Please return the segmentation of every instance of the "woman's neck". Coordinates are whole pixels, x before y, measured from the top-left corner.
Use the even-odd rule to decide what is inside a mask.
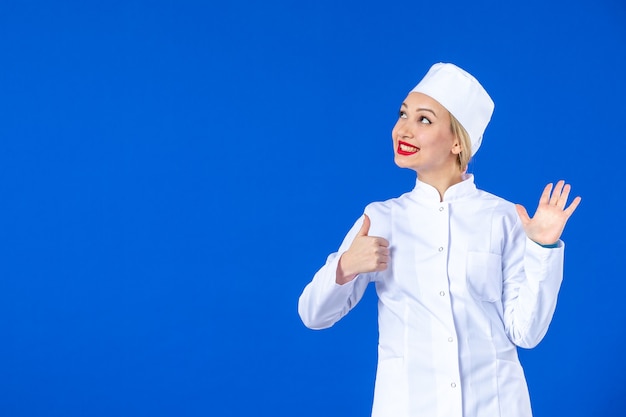
[[[439,192],[440,200],[442,202],[446,191],[450,187],[463,181],[463,174],[458,168],[454,171],[446,175],[439,173],[426,174],[417,172],[419,181],[429,185],[435,188]]]

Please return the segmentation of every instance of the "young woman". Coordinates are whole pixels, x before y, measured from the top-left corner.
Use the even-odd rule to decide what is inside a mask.
[[[564,245],[560,238],[566,222],[581,201],[579,196],[566,208],[570,187],[562,181],[544,188],[534,217],[530,218],[525,209],[476,188],[472,175],[466,173],[467,163],[479,147],[494,106],[488,94],[474,77],[453,64],[435,64],[403,101],[392,135],[396,165],[417,171],[417,182],[413,190],[397,198],[368,205],[365,212],[348,233],[338,251],[332,254],[304,290],[299,301],[299,313],[307,328],[318,329],[330,327],[359,302],[369,282],[374,282],[378,296],[379,331],[378,362],[372,417],[462,417],[486,416],[527,417],[532,415],[525,378],[518,359],[516,347],[533,348],[544,337],[553,314],[562,278]]]

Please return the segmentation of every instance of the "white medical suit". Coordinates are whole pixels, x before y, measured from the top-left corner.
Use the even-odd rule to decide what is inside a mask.
[[[564,245],[560,240],[556,248],[545,248],[527,238],[513,204],[476,188],[472,175],[465,175],[464,181],[448,188],[441,203],[437,189],[418,180],[413,190],[397,198],[368,205],[365,210],[371,221],[369,235],[383,237],[390,242],[390,263],[386,271],[362,274],[344,285],[335,283],[338,260],[349,247],[362,225],[362,217],[351,229],[337,252],[332,254],[304,290],[299,301],[299,313],[306,326],[315,329],[329,328],[358,303],[369,283],[374,281],[378,297],[379,347],[372,417],[531,417],[530,402],[525,377],[519,362],[516,347],[531,348],[538,344],[545,334],[553,315],[562,278]]]

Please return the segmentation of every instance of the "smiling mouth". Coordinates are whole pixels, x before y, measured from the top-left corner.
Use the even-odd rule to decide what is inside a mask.
[[[419,148],[402,141],[398,141],[397,153],[400,155],[412,155],[418,152]]]

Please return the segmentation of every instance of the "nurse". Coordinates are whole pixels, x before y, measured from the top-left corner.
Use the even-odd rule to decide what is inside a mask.
[[[532,415],[527,386],[515,347],[532,348],[538,344],[546,333],[554,312],[563,272],[564,243],[559,239],[566,223],[581,201],[579,196],[567,205],[570,186],[562,181],[545,186],[532,219],[523,207],[476,188],[473,176],[466,173],[468,162],[481,145],[483,134],[493,112],[494,104],[486,91],[474,77],[456,65],[439,63],[434,65],[403,101],[392,134],[395,162],[399,167],[413,169],[417,174],[415,188],[397,198],[369,204],[347,235],[336,253],[332,253],[299,298],[298,310],[303,323],[311,329],[329,328],[358,304],[369,282],[375,283],[378,299],[379,332],[378,361],[372,417],[464,417],[484,416],[528,417]]]

